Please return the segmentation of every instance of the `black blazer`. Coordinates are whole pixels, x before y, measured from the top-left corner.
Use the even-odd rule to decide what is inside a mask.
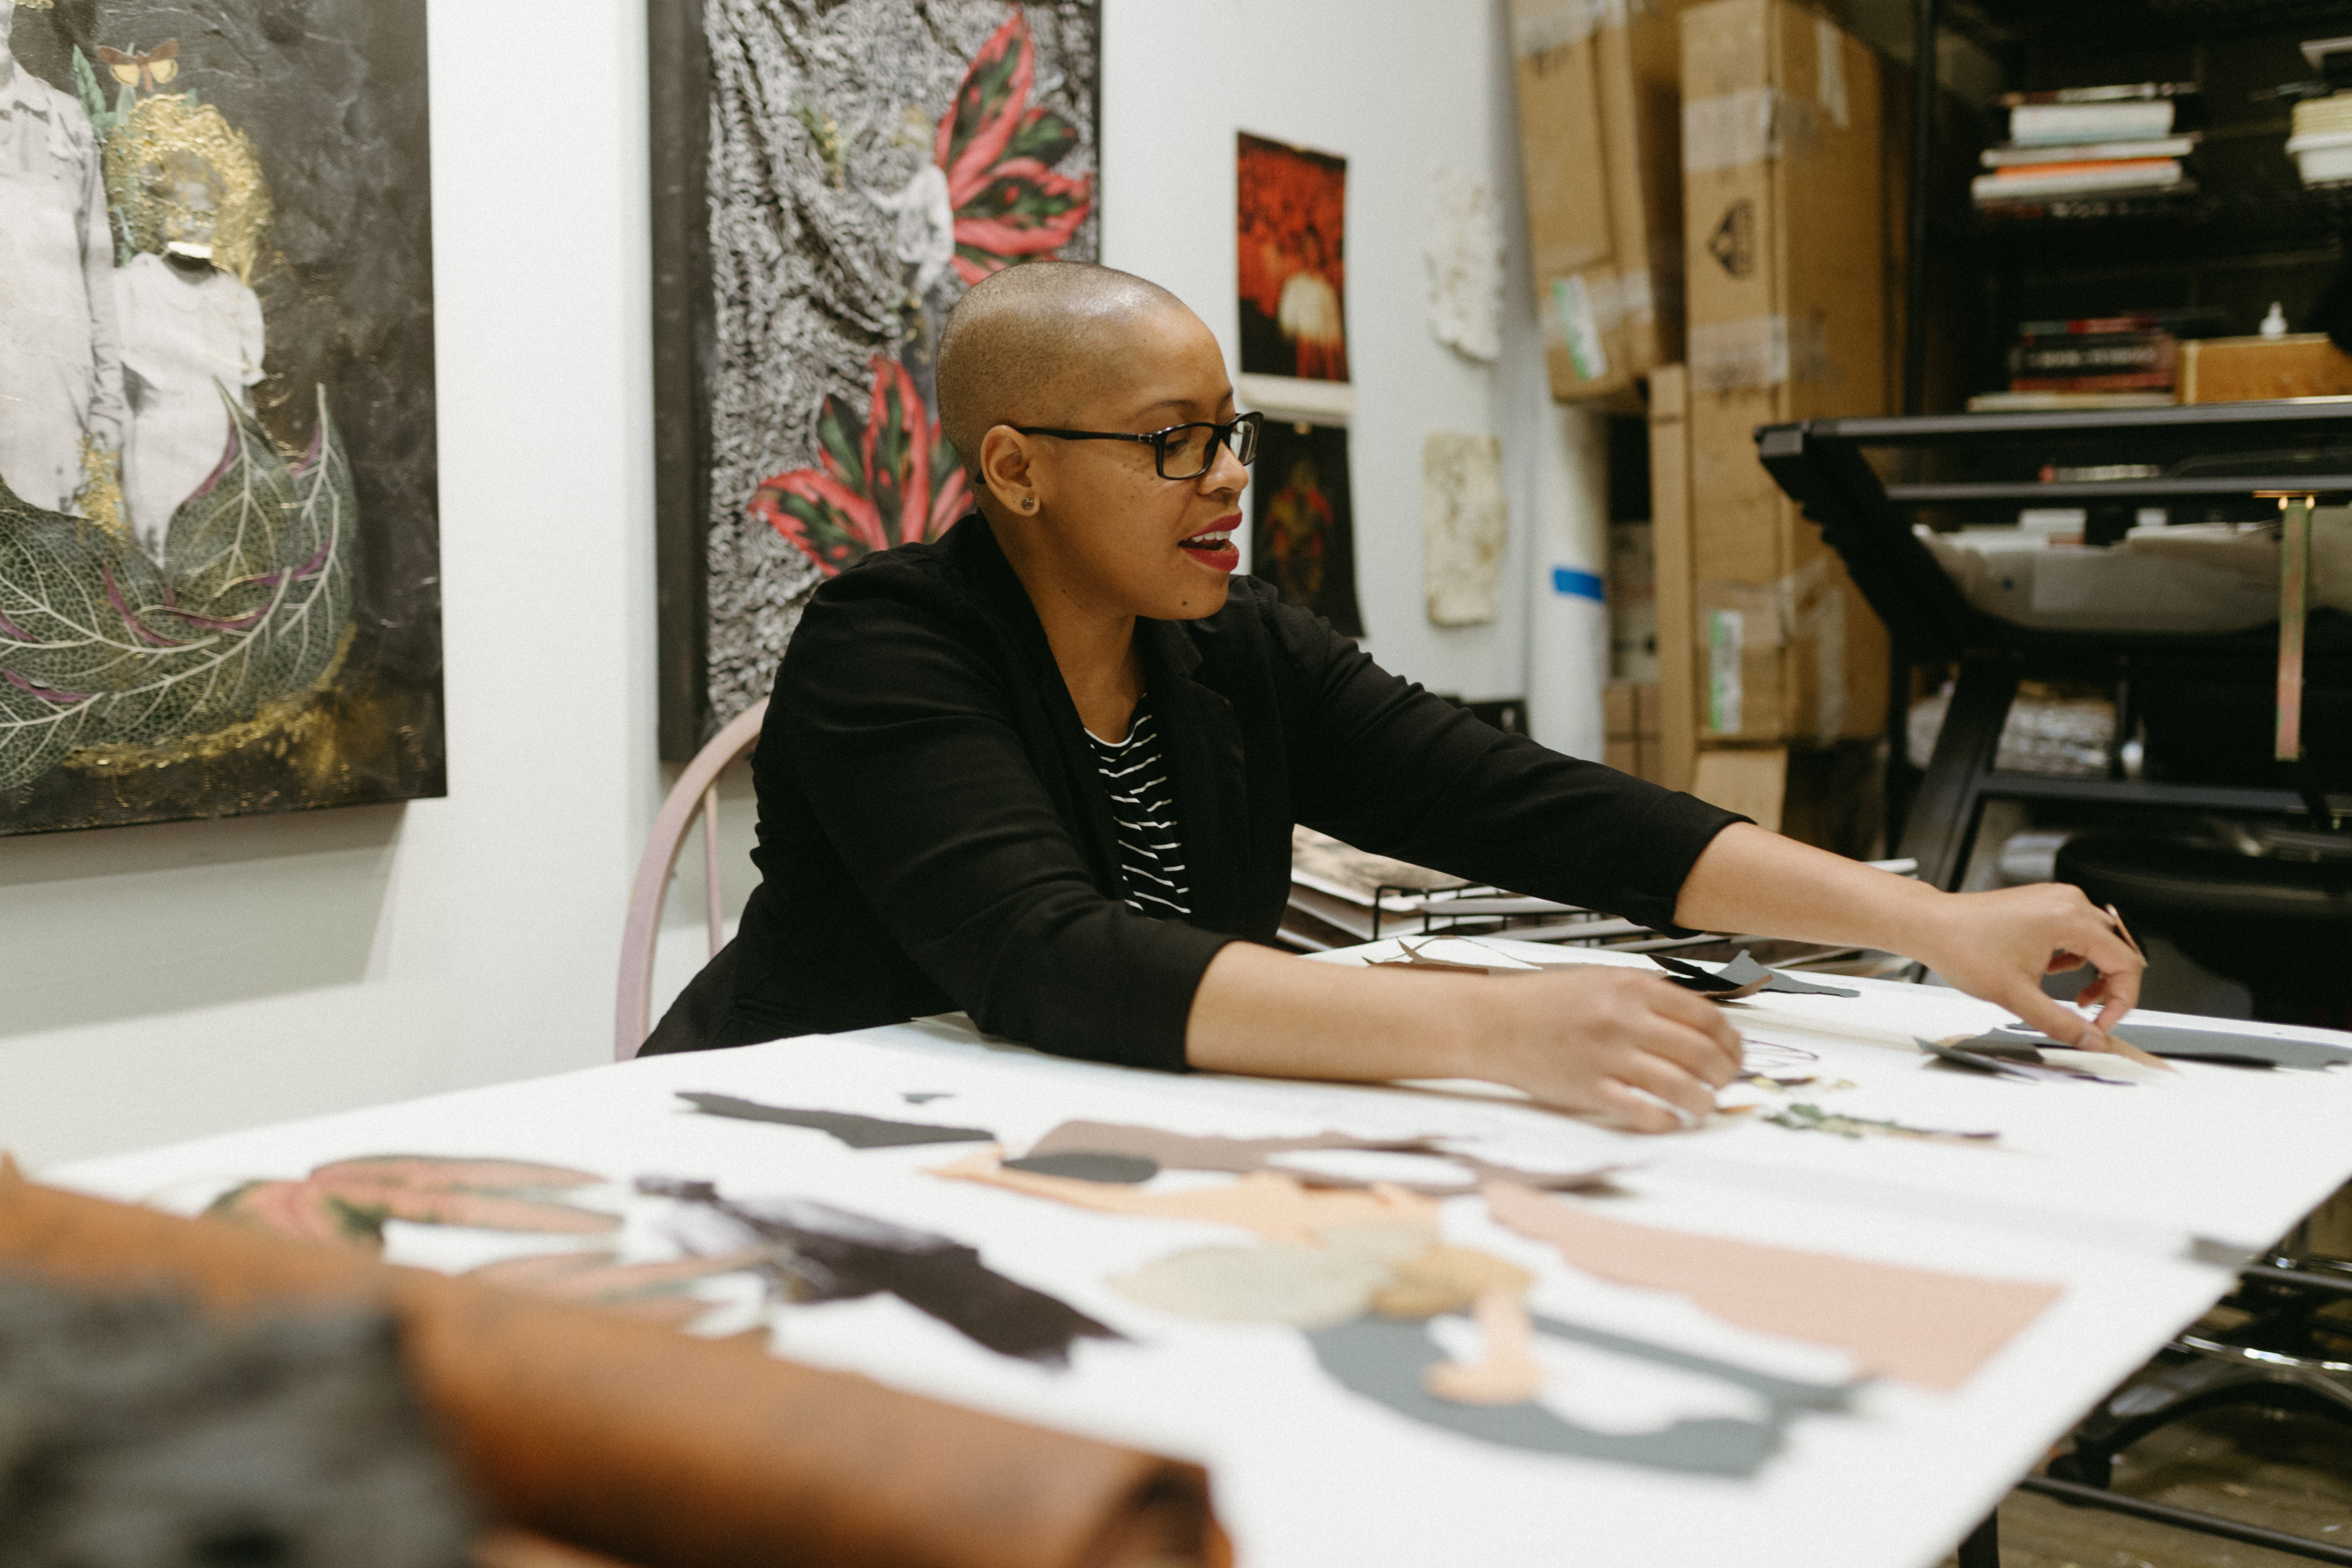
[[[735,939],[691,984],[647,1044],[648,1054],[854,1029],[961,1007],[984,1029],[1062,1055],[1181,1070],[1188,1012],[1202,970],[1229,941],[1273,942],[1286,898],[1295,821],[1381,855],[1667,928],[1687,869],[1734,814],[1504,732],[1377,666],[1352,642],[1253,578],[1236,577],[1225,607],[1201,621],[1138,623],[1144,673],[1174,792],[1193,911],[1186,921],[1143,917],[1124,906],[1107,791],[1029,598],[982,518],[971,515],[939,541],[874,553],[816,589],[782,660],[754,762],[761,875]]]

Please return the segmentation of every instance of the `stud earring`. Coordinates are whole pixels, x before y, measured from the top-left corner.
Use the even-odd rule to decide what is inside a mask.
[[[1034,512],[1037,505],[1036,500],[1033,495],[1023,498],[1022,506],[1024,512]]]

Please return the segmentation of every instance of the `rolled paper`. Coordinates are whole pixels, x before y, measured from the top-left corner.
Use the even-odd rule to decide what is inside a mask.
[[[1028,1426],[770,1358],[755,1342],[698,1340],[608,1312],[307,1245],[209,1219],[186,1219],[37,1185],[0,1158],[0,1267],[100,1292],[167,1290],[226,1317],[354,1300],[381,1301],[398,1320],[407,1374],[483,1501],[509,1524],[583,1550],[662,1568],[754,1564],[891,1565],[902,1568],[1121,1568],[1181,1564],[1230,1568],[1231,1555],[1200,1467]]]

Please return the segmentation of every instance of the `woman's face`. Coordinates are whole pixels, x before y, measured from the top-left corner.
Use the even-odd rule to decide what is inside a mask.
[[[1160,479],[1150,444],[1013,436],[1026,457],[1026,489],[1039,503],[1034,514],[1021,512],[1022,489],[993,484],[1019,537],[1022,574],[1032,588],[1069,596],[1087,611],[1173,620],[1203,617],[1223,608],[1240,554],[1230,535],[1244,521],[1237,502],[1250,475],[1227,447],[1219,446],[1208,471],[1193,479]],[[1224,421],[1234,417],[1234,395],[1215,338],[1190,310],[1170,306],[1121,325],[1104,348],[1106,369],[1090,389],[1070,400],[1066,428],[1143,434],[1183,423]],[[991,463],[992,481],[1003,470]]]

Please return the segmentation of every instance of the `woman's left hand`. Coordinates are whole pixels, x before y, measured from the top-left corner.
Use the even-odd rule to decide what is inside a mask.
[[[2137,1002],[2146,959],[2117,918],[2095,907],[2077,888],[2053,882],[1974,893],[1948,894],[1923,901],[1911,911],[1914,928],[1900,951],[1922,962],[1952,984],[1971,994],[2011,1008],[2021,1019],[2050,1037],[2080,1048],[2110,1051],[2159,1066],[2156,1059],[2107,1033]],[[2042,976],[2079,969],[2087,963],[2097,973],[2077,995],[2077,1005],[2100,1008],[2095,1019],[2086,1020],[2042,991]]]

